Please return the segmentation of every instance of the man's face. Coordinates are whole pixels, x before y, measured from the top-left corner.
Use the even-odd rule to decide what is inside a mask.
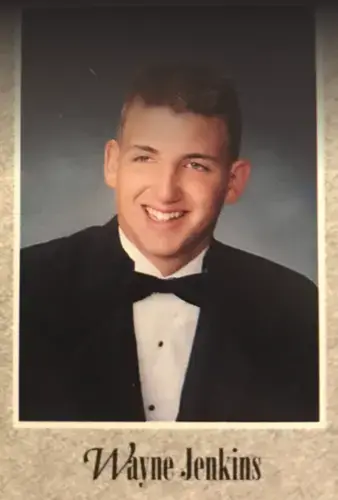
[[[175,262],[177,268],[189,261],[207,246],[226,197],[231,165],[227,164],[226,152],[227,134],[225,124],[219,118],[209,118],[191,113],[178,114],[166,107],[148,107],[140,103],[132,105],[128,111],[120,141],[110,141],[106,146],[105,174],[107,184],[116,189],[116,200],[120,227],[141,252],[159,268],[166,262]]]

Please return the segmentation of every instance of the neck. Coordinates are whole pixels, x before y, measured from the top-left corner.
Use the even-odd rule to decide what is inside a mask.
[[[159,270],[159,271],[163,277],[170,276],[184,267],[190,262],[196,258],[200,253],[208,247],[210,241],[206,241],[203,245],[197,247],[194,251],[189,253],[189,254],[164,258],[142,254]]]
[[[193,248],[189,248],[179,254],[180,255],[165,256],[150,254],[144,250],[138,242],[133,240],[120,226],[121,235],[143,255],[159,272],[164,277],[172,275],[187,265],[205,250],[210,245],[211,237],[209,234],[206,238]],[[128,248],[125,248],[128,254]],[[133,258],[132,255],[129,256]]]

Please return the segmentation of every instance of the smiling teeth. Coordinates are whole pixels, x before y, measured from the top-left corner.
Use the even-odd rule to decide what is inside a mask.
[[[154,209],[150,207],[146,207],[146,210],[152,219],[159,221],[167,221],[172,219],[176,219],[182,216],[184,212],[178,212],[164,213]]]

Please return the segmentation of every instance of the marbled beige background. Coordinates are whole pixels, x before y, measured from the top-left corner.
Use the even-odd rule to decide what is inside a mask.
[[[17,14],[3,11],[0,16],[0,271],[0,399],[1,417],[0,440],[0,498],[7,500],[74,500],[97,498],[101,500],[128,499],[208,499],[296,500],[300,499],[333,500],[338,496],[338,425],[338,339],[337,335],[338,323],[338,191],[338,92],[338,9],[319,12],[318,23],[323,55],[325,158],[326,261],[327,377],[327,429],[279,430],[152,430],[14,429],[12,423],[12,339],[16,332],[13,327],[13,313],[14,279],[13,263],[14,221],[18,216],[13,207],[14,191],[15,105],[14,101],[15,33]],[[140,454],[172,455],[180,466],[185,447],[192,445],[196,454],[214,454],[220,446],[230,453],[235,445],[242,454],[255,454],[263,457],[263,479],[257,482],[185,482],[178,480],[167,482],[150,482],[139,488],[138,484],[124,480],[110,481],[104,473],[96,482],[92,481],[90,471],[82,462],[82,455],[88,447],[103,446],[110,450],[115,447],[125,447],[129,441],[137,441]]]

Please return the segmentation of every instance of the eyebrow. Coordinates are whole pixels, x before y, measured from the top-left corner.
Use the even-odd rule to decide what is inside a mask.
[[[214,162],[219,162],[219,158],[218,158],[214,156],[200,153],[195,152],[197,153],[191,153],[183,156],[185,157],[182,158],[187,159],[201,159],[210,160]]]
[[[214,156],[196,152],[195,152],[183,155],[183,159],[202,159],[209,160],[215,162],[219,162],[220,160],[219,158]],[[133,148],[139,149],[146,152],[159,155],[160,153],[158,150],[150,146],[146,145],[139,145],[135,144],[129,149],[135,149]]]
[[[150,146],[144,145],[138,145],[136,144],[130,147],[132,148],[129,149],[135,149],[133,148],[139,149],[146,152],[154,154],[159,154],[159,151],[154,148]]]

